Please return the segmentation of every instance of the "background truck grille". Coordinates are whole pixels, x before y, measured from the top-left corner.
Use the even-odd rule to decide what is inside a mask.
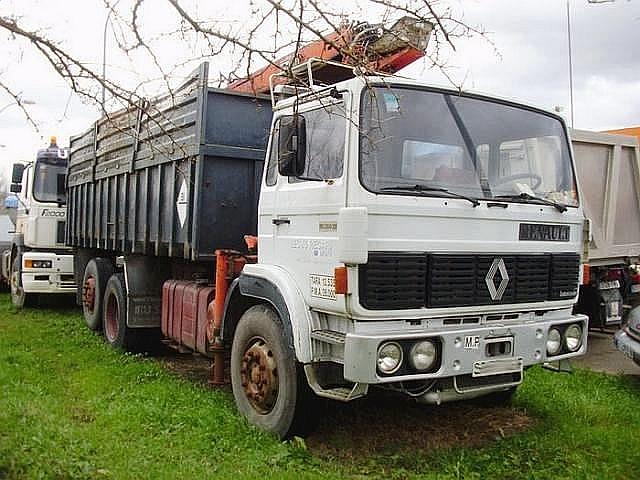
[[[56,243],[60,244],[64,244],[65,242],[65,235],[66,225],[64,221],[57,221],[57,226]]]
[[[359,292],[361,304],[367,309],[402,309],[428,307],[450,307],[533,302],[570,298],[576,295],[579,271],[579,255],[574,253],[529,255],[459,255],[383,252],[370,252],[368,263],[359,267]],[[495,258],[503,258],[509,280],[501,299],[492,301],[485,278]],[[494,278],[494,284],[498,286],[502,278],[499,271]]]

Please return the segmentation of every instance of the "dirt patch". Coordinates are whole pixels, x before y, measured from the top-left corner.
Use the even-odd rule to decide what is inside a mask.
[[[185,353],[169,352],[155,358],[166,370],[172,373],[188,379],[197,383],[207,384],[212,363],[210,359],[197,354]]]
[[[506,407],[486,408],[467,403],[453,403],[442,406],[421,405],[401,395],[373,391],[368,397],[348,404],[329,403],[315,431],[305,440],[309,450],[319,456],[355,461],[374,454],[392,454],[431,450],[438,448],[479,446],[530,428],[535,421],[520,410]]]
[[[479,446],[530,428],[535,422],[524,411],[507,407],[481,407],[468,402],[454,403],[441,406],[422,405],[400,394],[373,389],[365,398],[348,403],[321,401],[319,407],[309,414],[319,416],[318,423],[312,434],[305,439],[307,447],[312,454],[325,458],[335,458],[356,463],[364,458],[377,454],[390,454],[432,450],[438,448]],[[176,353],[172,351],[156,358],[159,363],[170,372],[201,384],[207,384],[211,366],[211,360],[200,355]],[[224,385],[225,389],[230,390],[230,385]]]

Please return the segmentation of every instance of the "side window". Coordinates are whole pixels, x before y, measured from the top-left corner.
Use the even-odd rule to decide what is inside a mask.
[[[277,154],[278,150],[279,134],[279,119],[275,124],[273,129],[271,141],[271,149],[267,165],[265,180],[266,186],[271,186],[275,185],[277,181],[278,167],[278,158]]]
[[[335,103],[301,114],[305,117],[306,129],[306,155],[305,170],[302,176],[315,179],[333,179],[341,177],[343,172],[346,125],[346,115],[343,103]],[[289,177],[289,183],[304,181],[303,178]]]

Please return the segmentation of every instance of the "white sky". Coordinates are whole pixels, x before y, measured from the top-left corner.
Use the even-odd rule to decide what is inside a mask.
[[[569,94],[566,2],[561,0],[453,0],[448,2],[457,12],[463,12],[466,23],[484,26],[493,44],[479,38],[456,40],[457,51],[449,56],[450,74],[466,88],[531,103],[549,109],[562,105],[565,117],[569,117]],[[571,0],[575,127],[596,130],[640,125],[640,0],[617,0],[612,3],[592,5],[585,0]],[[12,99],[0,91],[0,171],[7,171],[14,161],[30,160],[51,135],[58,135],[60,145],[68,145],[68,137],[89,128],[98,115],[98,108],[79,99],[34,50],[2,36],[0,40],[0,79],[35,104],[29,107],[40,128],[39,134],[29,127],[17,106],[9,106]],[[20,15],[25,26],[39,26],[90,65],[101,65],[102,31],[106,15],[102,0],[0,0],[0,15]],[[113,34],[109,32],[107,43],[107,75],[125,82],[133,78],[144,79],[150,75],[149,63],[138,57],[128,61],[118,50]],[[237,20],[229,22],[230,28],[242,28],[239,18],[250,15],[244,1],[229,2],[184,0],[185,6],[191,2],[201,15],[207,15],[209,10]],[[158,32],[175,27],[170,10],[163,0],[147,0],[142,19],[143,29],[148,32]],[[441,73],[426,69],[423,60],[403,70],[401,74],[438,84],[447,84]],[[160,44],[167,65],[193,58],[196,47]],[[192,68],[185,66],[175,77]],[[220,63],[221,59],[211,59],[212,64]]]

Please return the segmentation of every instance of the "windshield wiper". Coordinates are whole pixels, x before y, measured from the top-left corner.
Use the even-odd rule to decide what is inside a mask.
[[[524,200],[538,202],[538,203],[552,206],[562,213],[567,212],[567,206],[561,203],[550,200],[540,197],[529,194],[525,192],[519,194],[501,195],[494,196],[493,198],[511,199],[518,200]]]
[[[451,191],[445,188],[437,187],[431,187],[426,185],[418,184],[413,185],[400,185],[390,186],[384,187],[379,190],[384,191],[390,191],[394,190],[399,191],[428,192],[435,192],[444,193],[452,197],[466,200],[473,204],[474,208],[480,205],[480,203],[477,199],[461,194]]]

